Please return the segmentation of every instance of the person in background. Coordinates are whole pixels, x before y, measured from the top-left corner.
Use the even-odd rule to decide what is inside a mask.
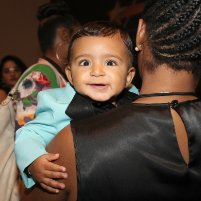
[[[6,55],[1,59],[0,68],[0,102],[2,102],[7,96],[9,92],[18,80],[22,74],[27,68],[27,67],[23,61],[19,58],[17,56],[11,55]]]
[[[5,136],[1,143],[0,149],[1,153],[6,153],[2,157],[2,162],[0,166],[1,184],[6,186],[0,190],[0,197],[3,197],[4,201],[16,201],[20,196],[20,192],[23,191],[24,186],[20,176],[19,176],[15,158],[14,147],[15,131],[11,128],[15,127],[16,130],[35,117],[35,113],[37,102],[37,95],[39,91],[43,91],[47,89],[64,87],[67,82],[64,71],[66,63],[66,59],[68,44],[72,34],[76,31],[79,24],[75,18],[69,13],[68,7],[65,2],[58,2],[45,4],[39,7],[37,15],[39,21],[38,32],[38,38],[40,47],[42,54],[37,63],[28,68],[19,79],[19,80],[9,95],[15,104],[13,106],[9,104],[9,107],[2,107],[5,105],[0,105],[1,113],[4,113],[5,109],[7,108],[6,112],[10,114],[10,107],[16,111],[10,117],[9,125],[11,129],[8,136],[7,134],[7,130],[4,131],[6,123],[0,124],[1,130],[1,136]],[[66,97],[75,95],[72,93],[70,94],[66,94]],[[15,120],[16,126],[12,125]],[[8,142],[10,143],[4,143],[4,141]],[[22,148],[22,152],[24,152],[23,147]],[[7,99],[9,102],[10,98]]]
[[[69,41],[72,35],[77,29],[79,25],[78,21],[69,13],[69,8],[65,2],[61,1],[62,2],[48,3],[40,6],[38,10],[37,17],[39,21],[38,32],[38,37],[40,48],[43,54],[36,64],[32,65],[24,75],[20,78],[21,80],[17,87],[16,110],[16,130],[35,117],[35,113],[37,102],[37,96],[38,92],[46,89],[63,87],[67,84],[67,79],[64,71],[66,64],[66,58],[68,46]],[[71,94],[67,94],[67,96]]]
[[[128,90],[135,73],[135,69],[132,65],[133,61],[133,48],[131,39],[126,31],[110,22],[104,21],[95,21],[82,26],[82,28],[72,36],[71,42],[70,40],[67,60],[68,64],[66,71],[69,81],[76,91],[75,97],[70,96],[66,97],[72,88],[68,83],[65,88],[52,89],[40,92],[38,95],[38,103],[35,120],[29,122],[16,132],[15,150],[17,162],[20,172],[26,187],[30,188],[37,182],[46,189],[54,192],[64,187],[62,184],[54,182],[53,178],[66,176],[64,168],[57,166],[52,162],[58,158],[58,154],[47,153],[45,149],[47,145],[60,130],[73,119],[76,120],[87,118],[132,102],[136,98],[138,91],[134,86]]]
[[[138,53],[139,72],[142,78],[142,85],[139,97],[131,104],[126,105],[88,119],[77,121],[73,121],[56,136],[47,147],[47,152],[59,153],[60,157],[55,163],[66,167],[69,177],[60,181],[65,183],[66,188],[58,193],[53,195],[37,187],[22,199],[27,201],[40,199],[44,201],[86,201],[90,200],[97,201],[130,201],[159,200],[168,201],[172,200],[183,201],[197,201],[201,196],[200,186],[201,182],[201,101],[195,94],[195,89],[201,74],[201,0],[147,0],[144,13],[139,21],[135,49]]]

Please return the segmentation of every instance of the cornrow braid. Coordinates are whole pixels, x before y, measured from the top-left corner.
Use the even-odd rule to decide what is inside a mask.
[[[193,1],[188,4],[190,5],[185,5],[184,3],[186,2],[182,1],[180,2],[174,2],[177,4],[173,7],[175,8],[170,8],[171,10],[171,16],[169,12],[169,14],[165,14],[165,17],[171,19],[170,23],[167,23],[166,26],[164,26],[165,29],[160,32],[158,32],[160,33],[155,35],[155,38],[158,38],[162,32],[163,31],[167,33],[167,34],[171,34],[173,28],[174,29],[180,29],[180,27],[184,26],[186,22],[189,18],[194,12],[197,6],[197,3]],[[182,9],[181,10],[179,14],[175,13],[178,9]]]
[[[185,4],[185,0],[177,1],[179,2],[171,1],[176,3],[174,4],[170,4],[170,2],[166,0],[167,1],[163,2],[163,5],[167,7],[167,8],[166,12],[161,12],[160,15],[159,14],[157,18],[156,16],[155,22],[159,22],[157,21],[164,22],[169,21],[170,19],[175,17],[175,12],[178,8],[179,7],[183,6]],[[159,7],[158,9],[160,9]]]
[[[146,13],[146,18],[152,17],[152,13],[157,13],[157,16],[153,19],[153,28],[157,28],[155,27],[161,28],[165,28],[165,25],[164,23],[166,23],[172,19],[173,18],[175,18],[175,12],[177,8],[176,6],[171,4],[171,2],[174,2],[173,0],[170,2],[170,1],[166,0],[162,2],[163,6],[167,8],[168,9],[164,12],[162,12],[158,13],[158,10],[162,9],[160,7],[161,5],[160,4],[156,4],[156,5],[154,8],[152,5],[152,9],[150,13]],[[161,24],[162,22],[164,25],[163,27],[157,25]],[[182,0],[179,5],[181,5],[181,2],[183,2]],[[159,31],[158,33],[160,33]]]
[[[155,61],[159,63],[168,63],[175,70],[184,70],[198,74],[200,77],[201,73],[201,0],[152,0],[145,3],[145,11],[142,17],[147,24],[147,30],[149,42]]]
[[[162,53],[166,53],[164,52],[169,51],[170,54],[174,54],[183,52],[187,51],[191,48],[195,47],[196,48],[198,43],[199,45],[201,42],[201,35],[199,35],[194,38],[194,37],[189,38],[191,39],[186,41],[185,42],[180,44],[175,48],[172,48],[170,45],[170,48],[165,48],[165,47],[160,49],[161,54]]]
[[[173,43],[175,41],[180,41],[185,39],[186,38],[187,38],[193,34],[191,33],[195,33],[199,28],[200,23],[201,13],[200,13],[195,17],[197,18],[194,18],[192,22],[189,26],[185,27],[180,33],[179,31],[174,34],[172,34],[172,35],[165,38],[161,38],[157,40],[156,39],[156,44],[160,45],[164,44],[164,43],[169,45]]]

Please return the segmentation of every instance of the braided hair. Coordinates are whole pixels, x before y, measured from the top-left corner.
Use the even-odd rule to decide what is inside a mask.
[[[168,63],[172,69],[177,70],[183,70],[194,73],[197,77],[201,75],[201,0],[150,0],[145,3],[145,8],[144,12],[142,16],[147,25],[147,30],[149,42],[154,59],[156,63]]]
[[[69,8],[65,1],[61,1],[59,2],[51,2],[43,5],[39,7],[37,14],[37,19],[39,20],[38,35],[39,42],[41,50],[44,54],[45,52],[53,47],[57,29],[61,27],[65,27],[69,30],[69,34],[72,35],[74,31],[74,28],[79,25],[78,21],[69,13]]]

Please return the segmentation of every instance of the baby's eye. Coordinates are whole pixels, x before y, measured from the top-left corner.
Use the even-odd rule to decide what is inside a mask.
[[[90,62],[86,60],[83,60],[79,62],[79,65],[82,66],[87,66],[91,63]]]
[[[116,66],[117,64],[117,62],[113,60],[108,60],[107,62],[106,60],[106,65],[111,66]]]

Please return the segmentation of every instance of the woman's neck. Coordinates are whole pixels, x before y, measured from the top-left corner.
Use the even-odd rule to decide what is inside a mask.
[[[65,66],[63,65],[62,64],[56,57],[56,55],[54,51],[47,51],[45,55],[45,57],[49,58],[50,59],[58,65],[63,72],[65,72]]]
[[[196,85],[196,81],[192,73],[184,71],[179,71],[177,72],[165,67],[161,67],[152,72],[148,72],[144,73],[143,77],[142,86],[140,92],[140,94],[156,93],[167,92],[194,92],[195,90]]]
[[[176,72],[168,68],[164,67],[159,67],[161,68],[157,68],[154,72],[144,72],[143,77],[142,86],[140,91],[140,95],[145,94],[152,94],[159,93],[159,95],[144,98],[143,96],[136,101],[137,102],[150,103],[155,103],[170,102],[173,100],[183,101],[197,99],[194,95],[182,93],[176,94],[171,94],[167,96],[160,96],[160,93],[182,92],[193,92],[195,91],[196,83],[194,76],[190,73],[185,71],[180,71]]]
[[[45,54],[44,57],[47,61],[53,65],[63,77],[66,81],[67,79],[66,74],[65,73],[65,69],[63,65],[62,67],[54,56],[51,56],[51,54]]]

